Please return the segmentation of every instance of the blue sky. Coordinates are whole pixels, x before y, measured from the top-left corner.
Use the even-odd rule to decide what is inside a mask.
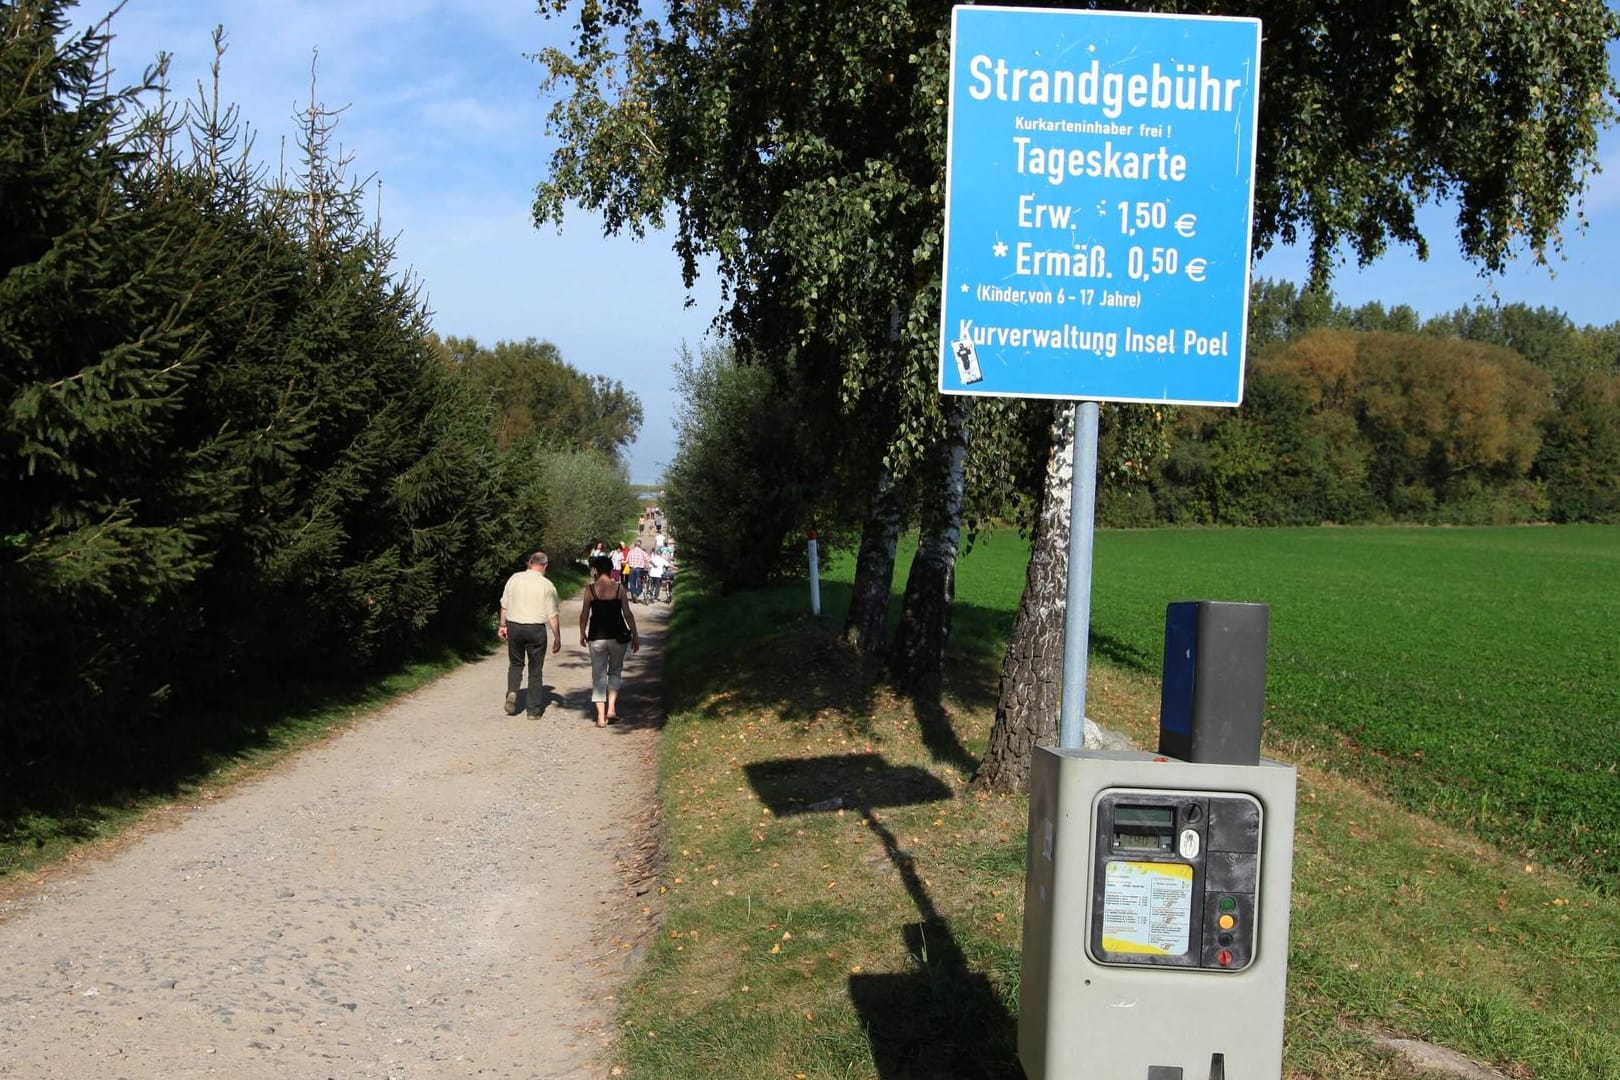
[[[239,106],[263,161],[297,163],[295,114],[309,101],[312,58],[318,48],[316,97],[330,108],[345,107],[336,134],[355,178],[380,177],[382,229],[397,236],[397,264],[420,279],[438,332],[491,342],[535,337],[553,342],[570,365],[619,380],[641,397],[647,418],[630,458],[632,480],[654,482],[674,453],[675,359],[683,343],[699,349],[719,300],[713,278],[700,281],[689,300],[667,237],[604,239],[597,220],[572,211],[562,232],[529,224],[532,191],[545,174],[549,149],[539,65],[524,57],[549,44],[566,44],[566,27],[540,18],[530,0],[130,0],[113,22],[112,62],[119,82],[133,82],[161,50],[171,53],[171,86],[185,97],[207,76],[213,26],[223,23],[230,39],[222,70],[222,98]],[[1610,129],[1601,145],[1604,168],[1586,195],[1587,232],[1569,236],[1555,275],[1524,260],[1500,279],[1488,282],[1458,257],[1449,213],[1438,208],[1426,216],[1432,256],[1426,265],[1397,250],[1364,272],[1348,264],[1335,275],[1335,295],[1342,303],[1407,303],[1426,316],[1494,298],[1559,308],[1584,325],[1620,320],[1620,132]],[[1256,274],[1299,281],[1305,272],[1302,254],[1279,250],[1259,261]],[[80,24],[103,13],[105,5],[89,3],[78,11]]]

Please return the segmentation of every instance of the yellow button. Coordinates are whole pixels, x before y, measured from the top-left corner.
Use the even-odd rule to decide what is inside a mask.
[[[1231,915],[1224,914],[1219,917],[1218,923],[1221,930],[1229,930],[1233,928],[1235,924],[1235,918]]]

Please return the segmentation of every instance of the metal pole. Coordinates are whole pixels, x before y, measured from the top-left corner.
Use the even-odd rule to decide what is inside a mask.
[[[1094,532],[1094,514],[1097,469],[1099,404],[1087,401],[1078,403],[1074,439],[1073,468],[1062,690],[1060,712],[1059,744],[1060,748],[1083,748],[1084,730]]]

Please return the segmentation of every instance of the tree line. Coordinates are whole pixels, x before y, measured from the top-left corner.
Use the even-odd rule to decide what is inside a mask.
[[[335,116],[314,99],[301,121],[297,175],[269,177],[255,162],[233,109],[218,104],[218,63],[227,46],[216,30],[215,88],[181,104],[169,100],[161,63],[130,87],[116,90],[104,65],[107,25],[71,35],[63,0],[0,2],[0,703],[0,778],[38,758],[110,747],[136,752],[188,711],[223,706],[279,682],[360,673],[389,665],[424,641],[488,619],[501,577],[526,549],[572,529],[571,547],[619,526],[634,505],[621,457],[642,422],[639,401],[613,382],[574,371],[546,344],[495,345],[434,337],[415,282],[393,266],[393,245],[365,215],[363,193],[330,148]]]
[[[693,359],[682,442],[666,501],[683,523],[683,555],[722,586],[749,587],[787,560],[802,527],[843,534],[858,554],[845,638],[854,649],[886,656],[894,686],[929,709],[944,672],[958,548],[978,520],[1009,516],[1031,529],[1032,561],[1003,667],[1000,701],[979,782],[998,789],[1024,783],[1032,745],[1054,742],[1062,650],[1062,580],[1067,555],[1073,407],[941,396],[936,390],[950,5],[903,0],[824,5],[544,0],[541,12],[572,24],[569,47],[541,50],[556,146],[533,207],[536,223],[560,222],[570,205],[597,211],[610,233],[669,226],[689,284],[702,271],[722,281],[724,345]],[[1202,14],[1258,17],[1264,26],[1253,228],[1256,252],[1299,241],[1311,250],[1310,296],[1323,297],[1341,251],[1369,263],[1394,245],[1429,251],[1417,210],[1437,198],[1453,201],[1459,250],[1487,271],[1499,271],[1516,252],[1557,253],[1559,226],[1597,165],[1598,133],[1616,117],[1607,46],[1620,35],[1620,18],[1601,0],[1531,10],[1510,0],[1422,5],[1324,5],[1306,0],[1232,0],[1201,5]],[[1268,355],[1252,382],[1246,417],[1223,431],[1231,451],[1204,453],[1192,411],[1104,408],[1099,467],[1105,485],[1147,489],[1151,503],[1119,503],[1117,513],[1194,521],[1198,504],[1260,512],[1262,461],[1320,477],[1312,463],[1287,464],[1296,449],[1338,453],[1339,405],[1311,414],[1306,358]],[[1288,348],[1334,352],[1378,393],[1356,404],[1360,459],[1378,499],[1411,512],[1490,501],[1473,489],[1525,466],[1553,469],[1557,439],[1575,447],[1583,435],[1542,430],[1538,447],[1507,436],[1452,438],[1429,386],[1410,416],[1387,393],[1421,363],[1395,344],[1299,339]],[[1481,344],[1453,349],[1452,369],[1497,370],[1516,423],[1536,429],[1538,381]],[[897,538],[906,526],[919,534],[895,630],[888,630]],[[700,536],[684,506],[709,509],[751,537],[745,556],[720,528]],[[1436,424],[1426,446],[1398,446],[1411,419]],[[1303,396],[1291,431],[1282,415],[1287,394]],[[1120,2],[1107,8],[1156,12],[1157,3]],[[1277,412],[1278,430],[1261,427],[1265,408]]]
[[[1620,321],[1604,327],[1577,327],[1563,312],[1517,304],[1466,307],[1422,322],[1409,306],[1369,304],[1353,310],[1284,282],[1259,281],[1252,290],[1250,352],[1244,403],[1236,409],[1183,408],[1170,421],[1167,442],[1136,484],[1104,484],[1099,494],[1098,521],[1112,525],[1194,524],[1295,525],[1394,521],[1439,524],[1620,522]]]

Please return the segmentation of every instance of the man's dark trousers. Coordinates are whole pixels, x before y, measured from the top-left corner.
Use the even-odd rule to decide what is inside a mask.
[[[529,712],[538,713],[544,702],[542,672],[548,640],[547,623],[531,624],[509,622],[507,626],[509,660],[508,691],[515,694],[522,686],[525,664],[529,673]]]

